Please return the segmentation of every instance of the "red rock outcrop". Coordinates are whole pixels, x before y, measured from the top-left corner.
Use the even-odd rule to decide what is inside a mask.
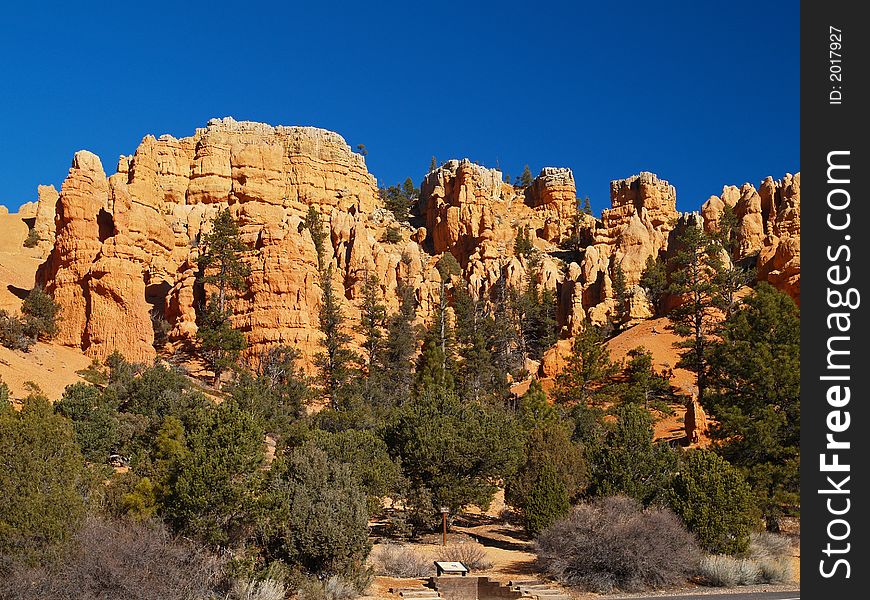
[[[119,158],[117,173],[107,178],[98,157],[86,151],[78,152],[58,198],[42,188],[36,217],[42,231],[50,223],[51,252],[37,274],[64,309],[59,341],[101,359],[117,349],[132,360],[148,360],[154,356],[154,322],[165,319],[172,344],[196,338],[196,308],[204,293],[197,286],[198,243],[218,211],[228,207],[239,225],[251,271],[246,292],[232,302],[232,323],[246,334],[251,355],[277,343],[297,346],[309,365],[319,347],[318,314],[321,292],[315,247],[302,220],[312,205],[320,212],[328,242],[325,259],[334,266],[334,283],[351,325],[357,318],[361,288],[368,275],[377,276],[388,310],[397,310],[399,282],[413,288],[420,322],[431,317],[439,300],[439,278],[435,265],[441,252],[452,252],[472,293],[484,298],[499,282],[522,287],[533,277],[557,294],[558,320],[566,337],[576,333],[587,318],[602,324],[614,316],[613,276],[620,266],[632,291],[631,314],[638,319],[650,316],[649,305],[637,283],[648,257],[664,252],[677,214],[675,188],[649,172],[611,183],[611,205],[599,220],[578,213],[574,176],[569,169],[546,167],[527,189],[504,183],[500,172],[463,160],[451,160],[424,176],[419,206],[424,228],[400,223],[382,206],[374,177],[368,173],[363,156],[354,153],[338,134],[310,127],[279,127],[227,119],[214,119],[190,137],[147,136],[132,155]],[[730,188],[704,206],[710,224],[727,204],[734,207],[740,218],[741,254],[758,254],[759,274],[784,287],[799,288],[799,175],[778,181],[767,180],[759,187]],[[519,231],[526,231],[541,260],[514,255],[514,245]],[[570,247],[579,252],[577,263],[560,259]],[[384,236],[388,228],[399,235],[388,242]],[[585,238],[586,249],[575,247]]]
[[[782,180],[775,180],[771,177],[766,178],[757,189],[747,182],[739,189],[733,186],[726,186],[721,196],[713,196],[704,203],[701,212],[704,218],[704,227],[707,232],[718,231],[726,204],[733,209],[737,220],[737,246],[733,258],[738,261],[754,258],[758,279],[766,281],[788,293],[796,302],[800,303],[800,172],[794,175],[786,174]]]

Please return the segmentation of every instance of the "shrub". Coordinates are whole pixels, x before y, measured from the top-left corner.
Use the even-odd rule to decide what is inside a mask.
[[[684,582],[695,570],[700,552],[694,539],[677,517],[667,509],[652,508],[644,510],[638,501],[625,497],[607,497],[576,507],[572,513],[541,534],[535,544],[539,566],[545,572],[566,584],[579,586],[596,592],[610,592],[616,589],[631,591],[672,586]]]
[[[25,324],[19,317],[10,314],[6,311],[0,308],[0,345],[13,350],[17,350],[28,351],[35,341],[26,334]]]
[[[757,561],[761,574],[761,581],[764,583],[791,583],[794,579],[792,564],[789,559],[784,558],[779,559],[766,559]]]
[[[392,244],[396,244],[402,241],[402,238],[400,230],[398,227],[388,227],[384,233],[382,241]]]
[[[23,243],[24,247],[33,248],[37,246],[42,239],[36,230],[30,227],[28,234]]]
[[[670,507],[698,537],[700,543],[707,552],[733,554],[745,552],[749,546],[751,528],[755,523],[754,496],[742,474],[721,457],[711,451],[700,449],[689,451],[682,456],[679,471],[672,480],[666,495]]]
[[[68,420],[55,414],[47,399],[33,395],[25,399],[20,411],[0,411],[0,527],[0,555],[17,556],[27,559],[37,559],[53,548],[67,541],[78,525],[84,506],[81,490],[84,486],[84,460],[75,441],[75,435]]]
[[[272,579],[267,579],[260,581],[244,579],[235,581],[232,587],[232,594],[231,596],[233,600],[284,600],[287,594],[287,588],[281,583]]]
[[[310,578],[305,581],[298,591],[298,596],[299,600],[350,600],[360,595],[353,582],[338,575],[333,575],[324,580]]]
[[[272,556],[291,564],[299,564],[310,572],[339,571],[364,558],[370,549],[368,541],[368,519],[365,493],[348,465],[331,461],[325,453],[317,448],[308,446],[294,450],[289,456],[277,459],[269,470],[267,491],[263,500],[265,516],[260,522],[261,535]]]
[[[457,562],[461,562],[471,571],[476,571],[485,570],[491,568],[492,564],[487,558],[485,548],[479,543],[464,542],[451,544],[447,546],[442,550],[439,560],[444,561]]]
[[[789,556],[791,551],[791,543],[786,536],[765,532],[753,532],[750,536],[750,540],[749,551],[752,558],[760,560],[772,558],[783,558]]]
[[[61,307],[42,287],[36,285],[28,294],[22,304],[21,308],[26,334],[35,340],[40,339],[49,339],[57,335],[57,324]]]
[[[743,559],[725,555],[704,556],[700,563],[699,573],[703,580],[710,585],[721,587],[730,587],[738,585],[747,585],[757,583],[760,578],[761,572],[756,563],[749,559]]]
[[[431,574],[433,563],[410,546],[389,543],[380,547],[374,557],[374,563],[379,574],[391,577],[402,578],[409,578],[424,577]]]
[[[109,521],[92,517],[87,519],[72,541],[69,550],[50,563],[36,567],[28,567],[22,563],[15,563],[0,580],[0,596],[6,600],[22,600],[36,598],[44,600],[99,600],[107,598],[134,598],[138,600],[161,600],[171,598],[213,598],[223,584],[223,565],[220,559],[188,543],[171,537],[163,526],[155,523],[144,525],[123,521]]]

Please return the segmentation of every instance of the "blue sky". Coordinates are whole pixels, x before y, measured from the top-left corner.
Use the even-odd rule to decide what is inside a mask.
[[[318,126],[340,132],[352,146],[366,144],[368,169],[385,185],[411,176],[419,182],[433,155],[440,161],[463,156],[517,176],[528,163],[535,174],[543,165],[572,167],[580,196],[590,195],[596,213],[609,204],[609,182],[647,169],[675,184],[681,210],[692,210],[725,184],[756,183],[769,174],[775,177],[799,170],[799,2],[700,2],[402,2],[306,3],[215,0],[209,3],[18,3],[4,8],[0,39],[3,61],[0,100],[0,203],[13,207],[35,198],[38,183],[62,183],[74,152],[84,147],[100,155],[107,170],[113,173],[118,155],[131,153],[146,133],[187,136],[212,117],[228,116],[274,124]]]

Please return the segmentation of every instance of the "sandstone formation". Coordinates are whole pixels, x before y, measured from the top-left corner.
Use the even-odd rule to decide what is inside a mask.
[[[733,259],[743,263],[747,261],[757,269],[758,279],[766,281],[788,293],[796,302],[800,303],[800,173],[793,175],[787,174],[780,181],[768,176],[757,189],[747,182],[741,188],[726,186],[719,197],[712,196],[704,204],[701,211],[707,232],[717,231],[726,206],[732,209],[737,220],[737,243]]]
[[[59,341],[101,359],[117,349],[131,360],[146,361],[155,357],[155,331],[168,332],[169,343],[176,346],[195,340],[197,309],[207,291],[197,285],[198,244],[218,211],[229,208],[249,249],[243,257],[251,269],[246,292],[232,302],[232,323],[245,333],[253,357],[274,344],[298,347],[309,367],[319,349],[318,312],[322,293],[313,238],[302,222],[311,205],[320,212],[328,242],[326,260],[334,266],[334,282],[351,325],[357,320],[362,286],[369,274],[377,276],[388,311],[397,310],[399,282],[413,289],[419,322],[429,320],[439,301],[439,276],[434,264],[444,251],[454,254],[472,294],[486,299],[499,283],[519,288],[533,279],[556,293],[562,337],[574,335],[587,319],[603,324],[614,316],[613,277],[619,267],[632,290],[631,313],[634,319],[650,317],[649,303],[637,283],[648,257],[664,253],[677,215],[675,188],[649,172],[611,183],[611,207],[598,219],[578,213],[574,176],[569,169],[548,167],[525,189],[505,183],[501,173],[466,160],[451,160],[425,174],[413,223],[399,223],[383,206],[375,179],[367,170],[363,156],[354,153],[338,134],[310,127],[276,127],[226,118],[213,120],[187,138],[146,136],[132,155],[119,157],[117,172],[108,178],[98,157],[86,151],[78,152],[58,197],[51,188],[41,188],[33,225],[46,233],[48,256],[36,277],[64,308]],[[799,175],[778,181],[767,180],[759,187],[730,188],[704,206],[706,223],[714,225],[726,202],[740,215],[740,256],[758,256],[759,274],[781,286],[799,290]],[[514,242],[521,231],[526,231],[539,257],[514,256]],[[398,241],[386,242],[387,228],[400,232]],[[543,369],[554,370],[555,356],[545,358]]]

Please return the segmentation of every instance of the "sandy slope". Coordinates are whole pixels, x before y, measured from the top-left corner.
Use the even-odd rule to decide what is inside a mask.
[[[0,346],[0,378],[10,387],[13,397],[19,399],[29,394],[33,387],[25,383],[33,382],[52,400],[58,399],[67,385],[81,380],[76,371],[87,367],[92,362],[79,351],[64,347],[39,342],[27,353],[13,351]],[[19,310],[22,296],[33,287],[35,272],[42,260],[39,250],[24,248],[23,243],[28,231],[27,225],[18,214],[2,214],[0,218],[0,308],[14,313]]]

